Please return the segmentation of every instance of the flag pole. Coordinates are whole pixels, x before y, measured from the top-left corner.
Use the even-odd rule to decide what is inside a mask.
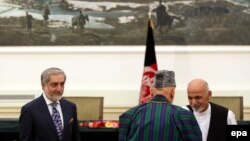
[[[149,20],[151,20],[152,12],[151,14],[150,3],[149,5],[149,10],[148,14]]]
[[[152,12],[150,11],[152,11],[150,6],[150,2],[148,6],[149,8],[148,17],[150,24],[150,28],[151,26],[152,30],[154,30],[154,26],[152,18]]]
[[[144,62],[144,66],[142,78],[141,82],[140,95],[139,100],[139,104],[142,104],[148,102],[153,96],[150,91],[155,73],[158,69],[157,64],[155,51],[155,47],[154,40],[152,24],[151,9],[150,11],[149,9],[148,17],[149,15],[148,24],[147,35],[146,42],[146,46]],[[150,9],[150,6],[149,8]]]

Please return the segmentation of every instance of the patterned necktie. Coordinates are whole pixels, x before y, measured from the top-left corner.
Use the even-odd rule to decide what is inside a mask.
[[[58,111],[56,108],[56,105],[57,107],[58,103],[53,103],[51,104],[52,108],[52,118],[57,131],[57,133],[59,137],[60,141],[62,138],[62,123],[59,112]]]

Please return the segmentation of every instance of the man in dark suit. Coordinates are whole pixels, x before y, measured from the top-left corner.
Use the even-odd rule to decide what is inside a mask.
[[[78,122],[77,118],[76,105],[62,98],[66,76],[63,70],[56,68],[49,68],[44,70],[41,76],[41,83],[43,91],[43,94],[39,97],[30,102],[23,106],[21,110],[21,114],[19,119],[20,127],[20,133],[19,137],[20,141],[80,141],[80,136]]]

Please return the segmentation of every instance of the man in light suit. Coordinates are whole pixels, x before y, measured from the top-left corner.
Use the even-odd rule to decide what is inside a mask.
[[[78,122],[77,118],[76,105],[62,98],[66,76],[63,70],[56,68],[49,68],[44,70],[41,76],[41,83],[43,91],[43,94],[39,97],[30,102],[23,106],[21,110],[21,114],[19,119],[20,127],[20,133],[19,137],[20,141],[80,141],[80,136]]]

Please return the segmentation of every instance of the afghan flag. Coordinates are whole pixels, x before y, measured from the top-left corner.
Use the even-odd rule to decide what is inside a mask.
[[[144,69],[141,84],[140,94],[139,103],[141,104],[145,103],[153,97],[154,96],[150,94],[150,89],[152,85],[154,76],[156,71],[158,70],[157,65],[156,57],[155,52],[155,47],[153,34],[152,23],[151,19],[149,19],[148,26],[147,37],[146,44],[146,48],[144,64]]]

